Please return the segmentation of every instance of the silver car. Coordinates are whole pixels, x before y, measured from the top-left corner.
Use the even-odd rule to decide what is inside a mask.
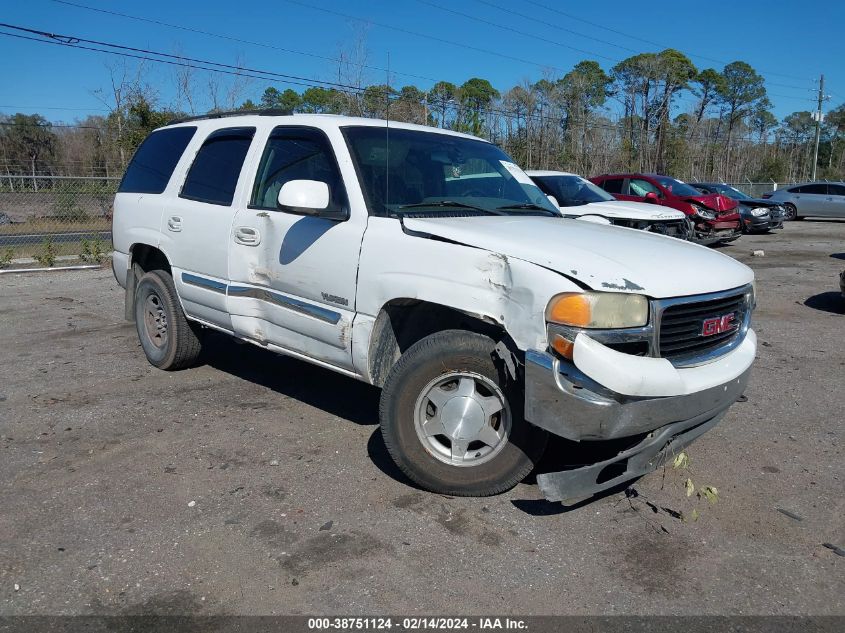
[[[764,198],[781,203],[786,208],[788,219],[801,219],[808,216],[821,217],[845,218],[845,182],[815,182],[791,186],[783,189],[776,190],[770,194],[764,194]]]

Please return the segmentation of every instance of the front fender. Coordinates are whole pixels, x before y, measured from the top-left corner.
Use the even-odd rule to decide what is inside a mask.
[[[374,319],[383,306],[392,300],[400,298],[414,299],[443,305],[500,324],[519,348],[523,350],[546,346],[545,311],[548,302],[556,293],[580,290],[577,285],[558,273],[526,261],[483,249],[425,236],[406,234],[397,220],[386,218],[371,218],[363,241],[356,304],[359,313]]]

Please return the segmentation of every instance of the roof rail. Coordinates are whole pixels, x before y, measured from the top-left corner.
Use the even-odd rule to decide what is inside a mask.
[[[179,118],[168,121],[167,125],[171,125],[188,122],[201,120],[222,118],[246,115],[271,116],[288,116],[293,114],[291,110],[274,108],[267,109],[247,110],[240,110],[213,112],[201,115]]]

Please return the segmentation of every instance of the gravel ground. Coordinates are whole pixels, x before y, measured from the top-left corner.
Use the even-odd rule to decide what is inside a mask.
[[[746,401],[735,405],[721,424],[690,447],[691,473],[656,472],[634,483],[636,498],[619,491],[570,509],[543,501],[532,479],[499,497],[480,499],[447,498],[415,489],[393,468],[377,430],[377,390],[327,371],[220,337],[205,365],[175,374],[155,370],[144,360],[132,325],[122,321],[122,294],[108,270],[0,276],[0,614],[299,614],[303,613],[630,614],[845,614],[845,559],[823,543],[845,548],[844,433],[845,302],[838,295],[838,274],[845,266],[845,222],[805,222],[771,235],[746,237],[720,250],[750,264],[757,273],[760,306],[754,319],[761,346]],[[686,499],[682,484],[686,476],[720,491],[716,505]],[[542,467],[552,469],[571,446],[554,443]],[[696,522],[675,518],[696,508],[701,514]],[[765,257],[750,257],[753,249],[765,249]]]

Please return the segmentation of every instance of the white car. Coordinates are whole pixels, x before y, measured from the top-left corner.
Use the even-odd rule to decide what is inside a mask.
[[[556,171],[537,171],[531,170],[526,172],[544,193],[550,197],[565,217],[644,230],[683,239],[690,239],[692,226],[683,212],[652,204],[617,200],[611,195],[588,180],[572,173]]]
[[[399,123],[325,115],[215,115],[176,122],[151,133],[134,155],[114,202],[114,275],[125,291],[126,317],[135,322],[143,353],[154,366],[170,371],[195,364],[210,328],[272,351],[295,357],[381,388],[380,425],[387,448],[399,467],[420,486],[448,495],[491,495],[511,488],[536,467],[550,432],[573,440],[623,440],[621,452],[604,461],[537,477],[542,491],[549,500],[578,499],[647,473],[717,423],[745,389],[756,350],[756,337],[750,326],[754,295],[752,270],[732,258],[680,240],[565,219],[523,171],[495,145],[464,134]]]

